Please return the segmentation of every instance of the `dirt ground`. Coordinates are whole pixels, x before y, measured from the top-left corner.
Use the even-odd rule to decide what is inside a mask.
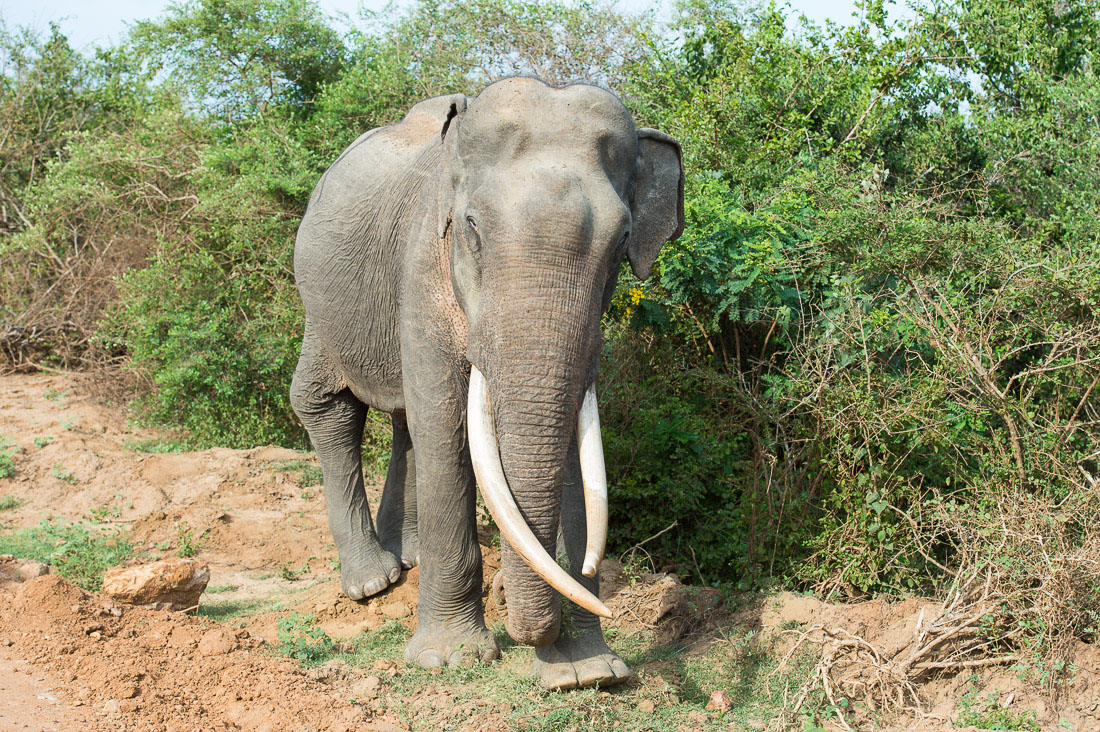
[[[138,449],[154,435],[129,428],[123,411],[95,402],[73,376],[36,374],[0,376],[0,432],[17,446],[14,476],[0,479],[0,497],[12,496],[21,503],[0,513],[0,531],[33,526],[46,517],[107,523],[123,530],[142,561],[175,554],[183,543],[192,543],[212,575],[198,615],[124,607],[99,594],[86,592],[53,574],[25,582],[0,579],[0,729],[175,730],[306,730],[509,729],[516,725],[512,702],[478,698],[475,678],[460,692],[443,684],[397,685],[396,678],[408,673],[398,652],[358,667],[340,663],[314,667],[271,653],[281,618],[310,615],[337,642],[396,623],[415,628],[417,570],[410,570],[392,589],[362,604],[343,599],[312,456],[276,447],[156,454]],[[841,627],[887,646],[912,631],[934,604],[915,600],[892,604],[827,605],[811,597],[783,594],[746,603],[729,613],[714,590],[683,587],[673,575],[655,573],[626,577],[614,561],[601,573],[602,594],[617,617],[608,625],[619,638],[644,631],[652,649],[676,642],[684,655],[701,654],[733,638],[771,638],[770,653],[781,656],[801,630],[825,623]],[[921,688],[924,712],[890,720],[868,712],[860,717],[866,729],[940,730],[965,728],[963,698],[993,697],[1009,712],[1027,712],[1042,730],[1100,730],[1100,651],[1084,645],[1078,651],[1074,679],[1054,703],[1007,669],[986,669],[934,679]],[[685,695],[667,657],[646,650],[635,665],[640,712]],[[690,729],[782,729],[788,722],[778,717],[747,723],[729,721],[700,705]],[[492,532],[482,527],[487,618],[491,626],[502,619],[488,588],[500,562]],[[386,696],[400,688],[407,713],[396,715]],[[663,729],[657,722],[622,728]],[[375,506],[381,485],[368,487]],[[691,668],[691,659],[679,658],[677,668]],[[585,703],[610,697],[574,696]],[[692,691],[706,700],[710,689]]]

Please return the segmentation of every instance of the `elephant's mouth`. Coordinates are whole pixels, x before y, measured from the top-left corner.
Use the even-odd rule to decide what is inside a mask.
[[[536,574],[551,587],[575,603],[599,616],[610,618],[613,614],[601,601],[567,573],[543,547],[522,515],[506,479],[502,465],[489,391],[484,377],[478,367],[472,366],[467,413],[471,460],[486,506],[500,530],[502,536],[531,569]],[[596,397],[594,387],[590,387],[584,397],[578,418],[577,433],[585,506],[587,533],[582,575],[594,578],[604,555],[608,523],[607,484]]]

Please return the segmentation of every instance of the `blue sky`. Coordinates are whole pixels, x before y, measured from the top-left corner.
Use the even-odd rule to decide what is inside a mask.
[[[168,0],[0,0],[0,15],[7,26],[27,26],[44,31],[52,20],[58,20],[73,45],[79,48],[86,48],[91,45],[107,45],[117,41],[125,31],[128,23],[160,16],[169,3]],[[843,23],[851,22],[855,8],[853,0],[788,0],[788,4],[796,10],[819,22],[829,19]],[[361,6],[370,10],[381,10],[386,4],[386,0],[320,0],[321,7],[330,14],[343,12],[356,17]],[[644,10],[653,5],[642,0],[620,0],[616,3],[619,8],[630,11]],[[406,4],[398,0],[398,5]]]

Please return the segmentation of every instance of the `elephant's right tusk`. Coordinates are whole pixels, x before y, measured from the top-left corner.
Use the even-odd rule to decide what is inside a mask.
[[[612,618],[612,613],[603,603],[566,572],[545,550],[524,519],[515,501],[503,471],[495,429],[490,398],[484,377],[477,367],[473,365],[470,380],[467,417],[471,459],[477,481],[481,488],[483,498],[503,537],[536,574],[554,589],[581,607],[605,618]]]
[[[584,396],[578,419],[577,437],[586,516],[586,547],[582,573],[586,577],[595,577],[605,552],[608,527],[608,498],[606,473],[596,394],[594,385],[589,387]]]

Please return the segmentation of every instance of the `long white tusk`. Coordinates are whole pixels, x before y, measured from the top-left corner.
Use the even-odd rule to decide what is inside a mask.
[[[608,527],[608,501],[607,482],[596,394],[594,384],[586,391],[578,417],[577,436],[585,506],[587,532],[585,555],[582,574],[587,577],[595,577],[604,556]]]
[[[503,537],[534,572],[558,592],[578,605],[602,617],[611,618],[613,613],[603,603],[566,572],[546,551],[528,526],[515,502],[503,471],[486,381],[476,365],[471,372],[467,417],[471,459],[477,481],[487,508],[497,524]]]

